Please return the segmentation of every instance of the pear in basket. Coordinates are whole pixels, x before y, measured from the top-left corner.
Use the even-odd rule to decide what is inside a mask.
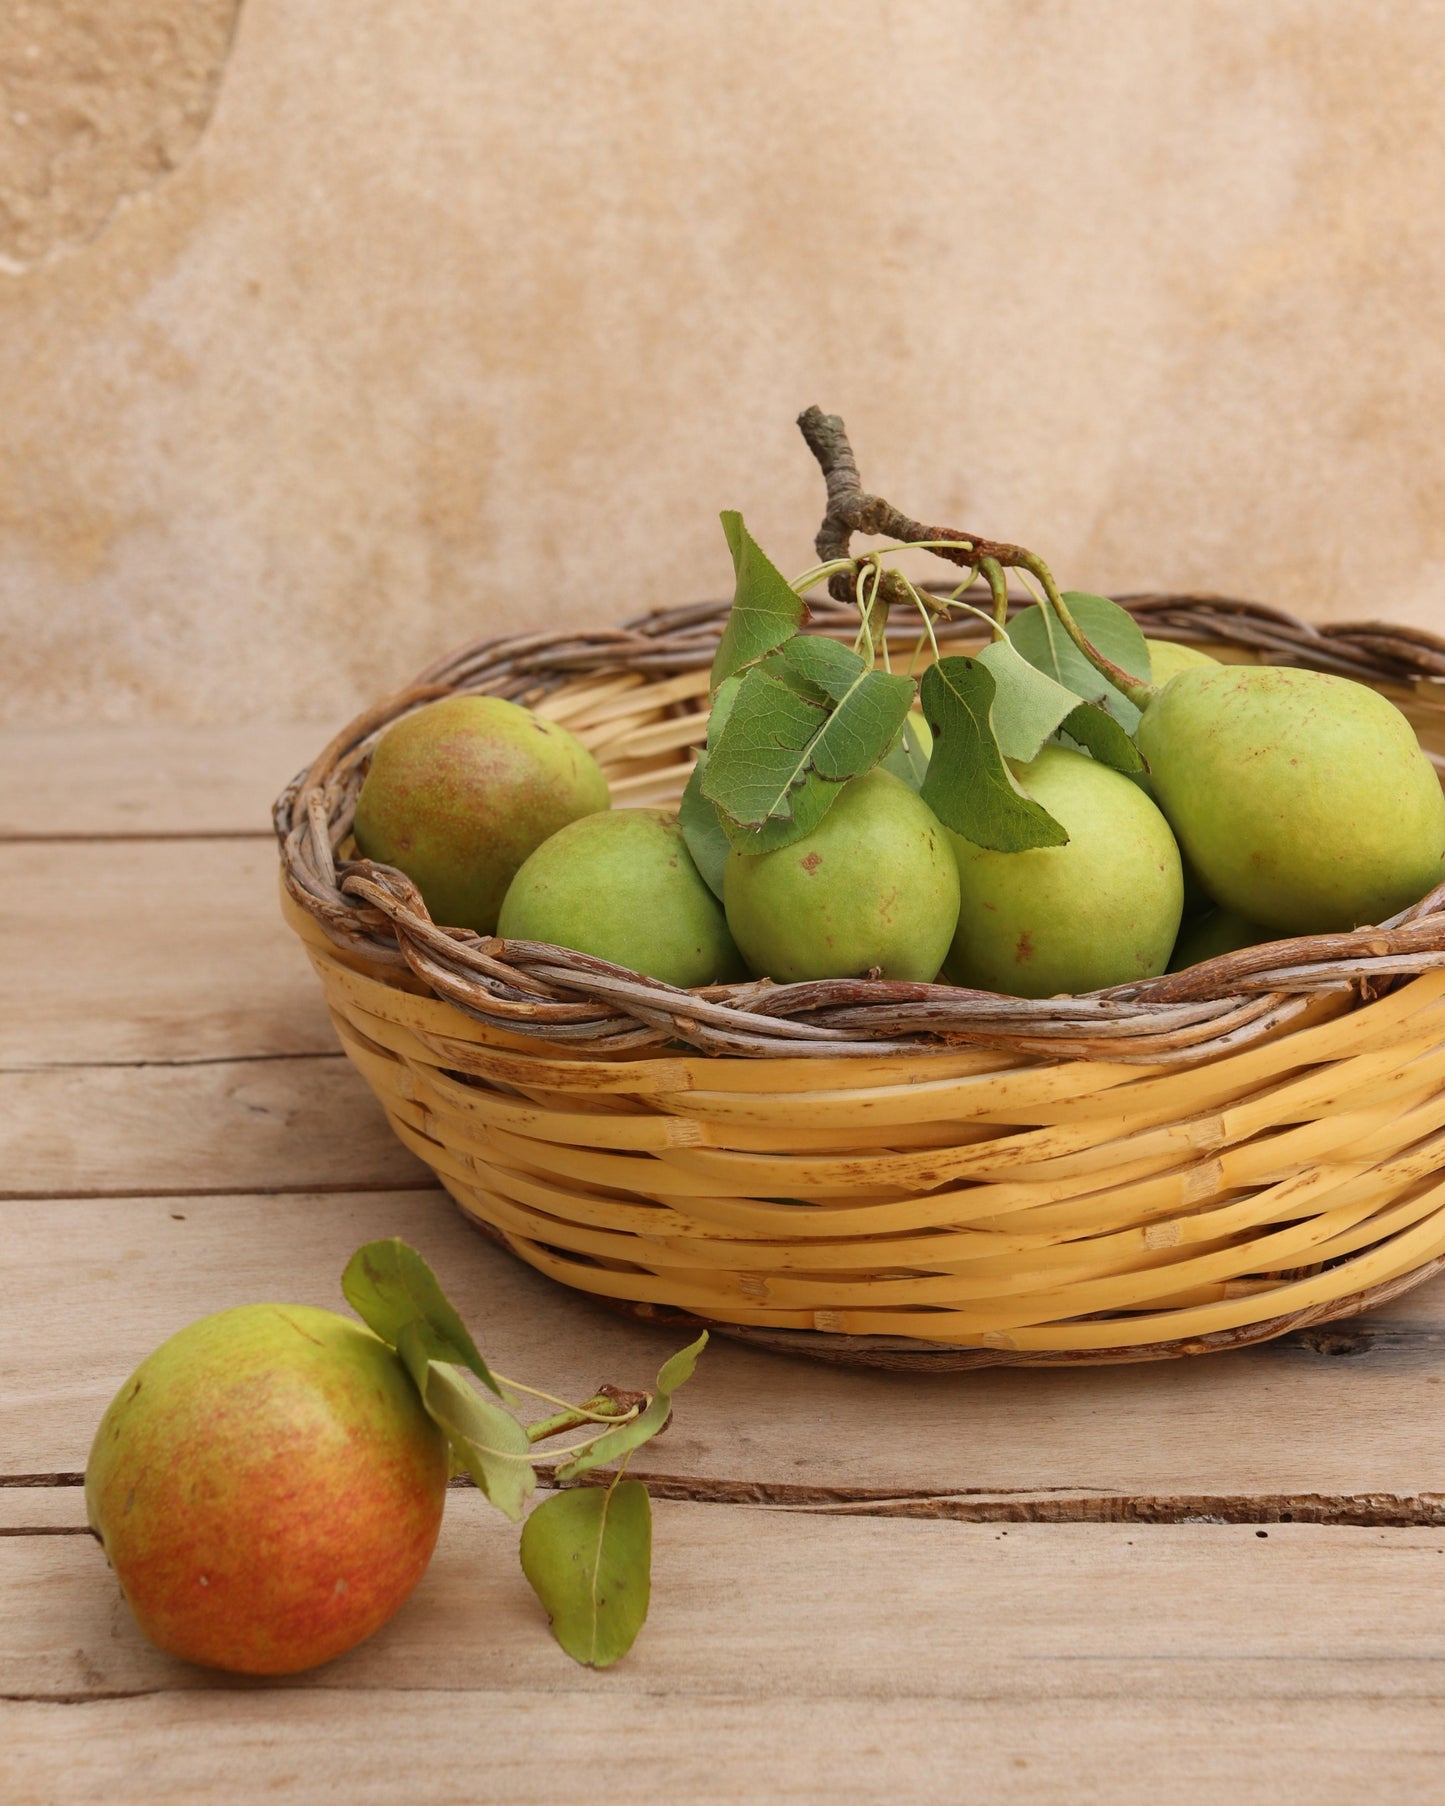
[[[1347,930],[1394,916],[1445,879],[1445,794],[1406,717],[1378,692],[1340,677],[1293,668],[1225,666],[1182,671],[1147,700],[1136,738],[1156,797],[1204,888],[1218,903],[1277,934],[1296,935]]]
[[[1232,910],[1212,908],[1182,928],[1168,967],[1170,972],[1179,972],[1230,952],[1264,944],[1271,939],[1270,932]]]
[[[897,776],[879,767],[848,782],[820,824],[807,837],[756,856],[732,850],[723,877],[728,925],[752,973],[782,982],[867,976],[871,970],[886,979],[927,982],[936,977],[959,916],[958,872],[943,828],[928,806]]]
[[[1146,638],[1145,645],[1148,649],[1152,682],[1159,687],[1184,670],[1203,666],[1218,667],[1219,661],[1195,647],[1180,643]]]
[[[952,983],[1029,998],[1087,991],[1163,973],[1179,930],[1183,901],[1183,879],[1179,852],[1166,820],[1144,790],[1128,777],[1080,753],[1050,745],[1029,763],[1015,767],[1019,783],[1069,834],[1068,844],[1007,853],[985,850],[948,829],[959,867],[961,894],[959,925],[943,972]]]
[[[489,934],[495,930],[502,899],[523,861],[557,830],[576,819],[610,807],[610,795],[600,768],[585,747],[566,729],[502,698],[463,695],[432,702],[397,720],[377,745],[357,802],[353,829],[362,855],[400,869],[415,882],[435,923]]]
[[[538,941],[587,953],[684,989],[735,981],[746,975],[721,906],[694,865],[675,815],[658,809],[617,809],[591,815],[561,828],[530,856],[517,873],[501,909],[497,931],[505,938]]]

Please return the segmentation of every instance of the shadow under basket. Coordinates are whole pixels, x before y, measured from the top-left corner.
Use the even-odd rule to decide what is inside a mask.
[[[533,1268],[645,1320],[708,1324],[756,1344],[833,1360],[925,1370],[1155,1359],[1236,1347],[1353,1314],[1405,1292],[1445,1263],[1445,888],[1382,927],[1253,947],[1181,973],[1085,996],[1026,1001],[952,987],[859,980],[679,991],[581,954],[433,926],[414,887],[394,869],[355,859],[349,824],[371,746],[398,716],[457,691],[504,695],[568,726],[598,757],[619,806],[675,805],[705,734],[707,675],[728,607],[708,604],[650,615],[613,632],[515,635],[465,648],[347,727],[277,801],[284,909],[319,974],[344,1049],[379,1097],[399,1138],[433,1169],[466,1215]],[[1405,709],[1439,770],[1445,738],[1445,640],[1383,624],[1316,629],[1275,611],[1221,598],[1126,598],[1147,634],[1199,644],[1226,661],[1292,662],[1368,681]],[[822,601],[812,627],[852,637],[847,613]],[[964,651],[977,631],[959,623],[939,637]]]

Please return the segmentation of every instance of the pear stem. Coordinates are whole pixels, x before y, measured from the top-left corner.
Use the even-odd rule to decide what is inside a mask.
[[[1078,649],[1094,668],[1142,711],[1157,693],[1156,686],[1134,677],[1093,646],[1067,606],[1047,565],[1036,555],[1019,548],[1021,555],[1017,563],[1039,581],[1055,614]]]
[[[571,1429],[600,1424],[609,1428],[619,1419],[635,1415],[646,1401],[646,1394],[626,1393],[614,1388],[605,1388],[581,1406],[568,1409],[546,1420],[526,1427],[529,1442],[536,1443]]]
[[[987,557],[980,560],[978,570],[988,584],[993,604],[993,639],[997,641],[1006,637],[1005,625],[1009,602],[1006,577],[1003,566],[996,558]]]
[[[815,541],[819,559],[838,568],[846,562],[853,532],[889,537],[907,544],[927,543],[941,557],[976,571],[988,581],[994,607],[994,638],[1001,638],[1008,605],[1005,571],[1011,567],[1030,573],[1042,586],[1050,608],[1080,652],[1098,672],[1142,710],[1158,691],[1111,661],[1091,643],[1068,608],[1046,563],[1026,548],[977,535],[915,522],[884,499],[863,490],[856,459],[842,419],[812,406],[797,418],[799,427],[825,478],[827,500],[824,518]],[[849,578],[840,568],[830,581],[830,592],[840,600],[850,600]]]

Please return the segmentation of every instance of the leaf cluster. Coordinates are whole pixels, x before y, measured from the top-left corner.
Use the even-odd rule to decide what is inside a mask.
[[[913,787],[945,825],[975,844],[1005,852],[1065,844],[1067,832],[1022,789],[1013,767],[1029,762],[1053,739],[1069,744],[1124,772],[1141,772],[1144,765],[1130,737],[1140,711],[1092,668],[1044,604],[1024,610],[977,655],[938,657],[917,680],[874,664],[876,610],[860,598],[861,628],[854,648],[804,630],[801,596],[761,551],[736,512],[721,517],[736,571],[733,606],[712,667],[712,706],[707,739],[680,806],[679,819],[690,851],[706,882],[720,898],[729,853],[762,854],[798,841],[817,828],[846,782],[882,765]],[[1148,650],[1137,624],[1107,598],[1069,592],[1064,599],[1093,642],[1121,668],[1148,680]],[[940,606],[899,580],[926,618]]]
[[[428,1413],[447,1438],[457,1470],[468,1472],[482,1495],[516,1523],[539,1484],[533,1447],[569,1430],[584,1430],[582,1440],[563,1449],[553,1472],[556,1481],[574,1481],[609,1463],[622,1461],[668,1425],[674,1392],[691,1377],[707,1333],[664,1363],[651,1394],[633,1395],[604,1390],[576,1407],[494,1374],[424,1258],[399,1238],[369,1243],[355,1252],[342,1277],[342,1292],[356,1313],[402,1359]],[[604,1667],[628,1651],[646,1618],[650,1594],[650,1505],[645,1485],[622,1477],[621,1468],[608,1485],[555,1492],[527,1515],[521,1541],[522,1570],[550,1616],[556,1640],[579,1662]],[[524,1391],[562,1407],[554,1416],[528,1427],[515,1412]]]

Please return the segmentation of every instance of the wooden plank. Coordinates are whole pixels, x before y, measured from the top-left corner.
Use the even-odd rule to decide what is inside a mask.
[[[432,1184],[431,1173],[396,1140],[376,1100],[340,1055],[332,1058],[273,1059],[173,1066],[64,1068],[0,1072],[0,1197],[367,1187]]]
[[[609,1676],[577,1668],[561,1655],[517,1566],[517,1531],[469,1489],[451,1494],[436,1555],[418,1590],[391,1626],[344,1657],[279,1689],[534,1689],[565,1694],[642,1692],[879,1698],[905,1690],[919,1697],[1026,1697],[1031,1689],[1073,1698],[1162,1697],[1179,1691],[1180,1667],[1203,1669],[1205,1693],[1230,1689],[1230,1670],[1257,1665],[1249,1690],[1261,1696],[1349,1696],[1372,1668],[1371,1694],[1415,1698],[1445,1690],[1445,1625],[1437,1605],[1445,1558],[1438,1531],[1275,1526],[1263,1537],[1243,1526],[986,1526],[840,1518],[662,1501],[655,1507],[653,1612],[633,1653]],[[93,1539],[21,1536],[0,1541],[0,1695],[38,1698],[211,1688],[228,1682],[153,1649],[141,1636]],[[880,1660],[907,1647],[929,1653],[903,1676]]]
[[[68,1534],[87,1534],[83,1488],[78,1484],[7,1484],[0,1478],[0,1536]]]
[[[19,843],[6,849],[3,927],[7,956],[0,1024],[0,1066],[209,1058],[335,1051],[337,1043],[316,978],[298,940],[280,919],[274,843],[220,840],[95,843]]]
[[[289,780],[323,748],[336,726],[293,724],[198,727],[146,726],[11,730],[0,733],[0,838],[179,834],[269,834],[271,802]]]
[[[627,1695],[624,1714],[603,1694],[566,1698],[529,1692],[330,1694],[324,1692],[177,1694],[85,1705],[0,1704],[0,1783],[11,1806],[201,1806],[252,1806],[257,1798],[309,1806],[396,1806],[396,1802],[527,1801],[529,1806],[574,1806],[583,1792],[646,1806],[799,1806],[957,1805],[962,1799],[1031,1806],[1276,1806],[1295,1801],[1333,1805],[1436,1806],[1441,1752],[1436,1702],[1342,1698],[1257,1701],[1242,1686],[1225,1697],[1162,1702],[916,1698],[905,1692],[885,1701]]]
[[[667,1435],[637,1454],[633,1469],[688,1497],[832,1506],[858,1500],[866,1509],[1004,1520],[1229,1517],[1265,1523],[1284,1514],[1374,1522],[1429,1521],[1445,1514],[1445,1434],[1441,1406],[1445,1287],[1437,1282],[1356,1326],[1207,1359],[1057,1372],[1004,1370],[931,1377],[853,1370],[765,1354],[715,1337]],[[339,1306],[339,1274],[363,1241],[398,1233],[424,1252],[501,1370],[568,1395],[583,1396],[602,1380],[644,1386],[686,1331],[633,1324],[531,1272],[472,1230],[441,1192],[409,1192],[3,1203],[0,1224],[10,1280],[0,1331],[0,1445],[9,1474],[79,1472],[101,1412],[130,1370],[164,1337],[204,1312],[266,1298]],[[1324,1352],[1334,1345],[1359,1350],[1344,1358]]]
[[[640,1799],[994,1798],[1079,1800],[1218,1798],[1227,1776],[1243,1800],[1438,1799],[1445,1633],[1436,1602],[1445,1558],[1436,1533],[1219,1526],[1014,1528],[815,1519],[739,1508],[661,1504],[656,1513],[653,1613],[633,1653],[604,1675],[573,1667],[555,1647],[515,1565],[515,1531],[471,1493],[453,1497],[433,1566],[401,1615],[367,1644],[315,1674],[276,1684],[239,1683],[176,1663],[142,1642],[95,1545],[85,1538],[0,1538],[0,1691],[11,1698],[0,1770],[10,1799],[229,1800],[267,1785],[286,1796],[393,1801],[401,1782],[418,1798],[451,1798],[450,1779],[466,1773],[478,1798],[576,1798],[576,1761],[620,1793]]]

